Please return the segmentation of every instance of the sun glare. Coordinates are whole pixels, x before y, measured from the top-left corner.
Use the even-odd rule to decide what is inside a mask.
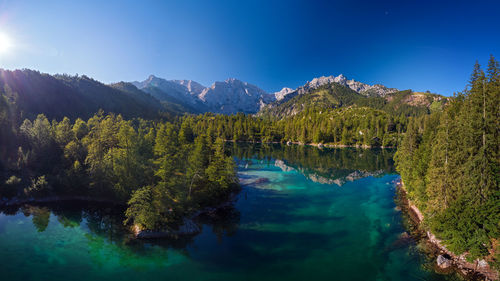
[[[12,47],[12,42],[8,35],[7,35],[4,33],[0,33],[0,55],[6,54]]]

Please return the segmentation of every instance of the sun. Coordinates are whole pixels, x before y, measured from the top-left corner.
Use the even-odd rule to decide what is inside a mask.
[[[12,48],[12,41],[7,34],[3,33],[0,33],[0,55],[5,54]]]

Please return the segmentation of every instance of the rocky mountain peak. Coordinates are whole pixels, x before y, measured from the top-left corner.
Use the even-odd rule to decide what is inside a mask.
[[[341,74],[337,76],[322,76],[318,78],[315,78],[306,84],[303,88],[310,89],[314,89],[327,84],[334,82],[347,87],[361,94],[369,96],[381,96],[383,97],[388,94],[399,90],[392,88],[388,88],[380,84],[371,85],[360,82],[353,79],[349,80],[342,74]]]
[[[295,91],[296,90],[286,87],[285,87],[279,91],[274,93],[276,100],[281,100],[286,96],[291,93]]]
[[[151,81],[159,79],[159,78],[152,74],[151,75],[150,74],[146,80],[147,81]]]
[[[306,83],[307,86],[313,88],[317,88],[323,85],[335,82],[343,85],[347,84],[347,78],[342,74],[341,74],[337,76],[330,75],[332,76],[323,76],[316,78],[312,79],[310,82]]]
[[[274,95],[269,94],[263,90],[252,84],[233,78],[229,78],[222,82],[219,81],[212,84],[209,88],[205,88],[199,96],[200,100],[201,100],[216,112],[223,113],[233,113],[237,112],[254,113],[258,111],[262,106],[275,100]]]
[[[191,80],[172,80],[172,82],[176,83],[182,86],[186,87],[186,88],[191,95],[199,95],[206,87],[195,81]]]
[[[336,77],[331,76],[329,77],[333,77],[334,82],[340,83],[344,83],[347,79],[343,74],[341,74]]]
[[[223,82],[230,83],[245,83],[235,78],[229,78],[227,79]]]

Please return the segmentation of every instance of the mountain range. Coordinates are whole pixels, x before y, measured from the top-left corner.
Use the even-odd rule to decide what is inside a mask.
[[[210,112],[228,114],[233,114],[239,112],[250,114],[258,112],[263,106],[276,100],[274,94],[270,94],[256,86],[239,80],[234,78],[230,78],[221,82],[217,81],[209,87],[205,87],[195,81],[189,80],[167,80],[151,75],[147,79],[141,82],[132,82],[133,85],[161,101],[175,101],[185,106],[191,107],[194,112]]]
[[[394,88],[388,88],[380,84],[374,85],[370,85],[353,80],[349,80],[342,74],[338,76],[324,76],[313,79],[297,89],[293,89],[286,87],[279,91],[274,93],[269,93],[252,84],[233,78],[220,82],[215,82],[209,87],[205,87],[199,83],[191,80],[166,80],[152,75],[142,82],[132,82],[133,85],[161,101],[167,101],[176,102],[190,108],[195,112],[210,112],[228,114],[233,114],[239,112],[250,114],[254,114],[266,107],[276,104],[280,104],[296,96],[310,92],[324,85],[336,83],[364,96],[371,97],[384,97],[392,93],[399,92]]]
[[[142,82],[122,82],[111,84],[105,84],[85,76],[51,75],[31,70],[17,70],[13,71],[0,69],[0,94],[6,97],[17,111],[18,118],[32,118],[43,112],[47,117],[59,119],[65,116],[87,118],[99,110],[121,114],[127,118],[140,117],[152,119],[191,113],[202,113],[209,112],[225,114],[243,113],[282,118],[299,113],[308,107],[334,108],[353,105],[366,106],[396,111],[406,107],[416,111],[428,110],[433,101],[440,100],[441,96],[422,93],[415,93],[410,90],[401,91],[378,84],[370,85],[353,80],[349,80],[343,75],[314,78],[296,89],[286,87],[276,93],[268,93],[255,85],[232,78],[215,82],[211,86],[206,87],[192,80],[168,80],[152,75]]]

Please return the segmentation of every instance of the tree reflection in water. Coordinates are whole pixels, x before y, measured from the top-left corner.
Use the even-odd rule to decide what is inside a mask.
[[[278,166],[284,170],[294,169],[300,172],[314,182],[342,185],[347,181],[351,181],[368,176],[376,176],[395,172],[393,157],[395,150],[391,149],[335,148],[324,148],[320,149],[316,147],[300,145],[264,144],[236,143],[232,143],[227,147],[231,154],[239,160],[239,164],[245,166],[247,159],[257,159]]]
[[[157,239],[149,239],[145,240],[135,239],[131,233],[123,223],[123,213],[125,206],[111,206],[101,203],[87,203],[79,201],[65,201],[56,203],[44,204],[26,204],[19,206],[12,206],[1,209],[0,213],[9,216],[21,213],[27,217],[31,217],[31,221],[38,232],[45,232],[51,220],[55,220],[65,228],[72,228],[79,227],[88,233],[84,234],[93,253],[97,255],[106,247],[117,247],[113,251],[119,253],[121,263],[127,263],[127,260],[134,260],[134,265],[137,261],[131,256],[140,257],[164,255],[167,248],[179,250],[187,255],[186,247],[192,243],[196,235]],[[236,232],[241,214],[232,205],[228,205],[223,208],[207,213],[202,214],[196,218],[195,222],[200,224],[204,227],[210,227],[220,240],[225,235],[229,236]]]

